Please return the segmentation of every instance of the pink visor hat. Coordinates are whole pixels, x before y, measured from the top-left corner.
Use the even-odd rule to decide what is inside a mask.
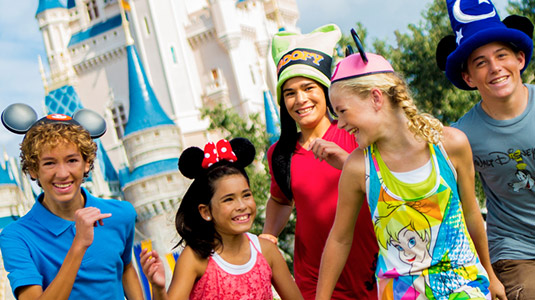
[[[383,57],[377,54],[360,52],[360,53],[351,54],[339,62],[336,66],[331,79],[331,83],[342,80],[347,79],[379,73],[393,73],[394,70],[390,63]]]

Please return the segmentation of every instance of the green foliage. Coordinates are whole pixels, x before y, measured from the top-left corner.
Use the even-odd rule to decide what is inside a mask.
[[[458,89],[450,83],[443,72],[437,67],[435,54],[437,44],[446,35],[453,34],[450,25],[445,0],[435,0],[428,6],[428,10],[423,13],[425,21],[417,25],[413,24],[408,25],[409,33],[403,34],[396,30],[397,47],[388,46],[384,54],[391,62],[395,70],[404,76],[410,86],[416,104],[420,110],[431,114],[438,118],[446,125],[457,120],[479,100],[478,92],[469,92]]]
[[[255,147],[257,152],[255,162],[246,168],[250,181],[250,185],[254,195],[257,206],[257,214],[251,232],[258,235],[263,232],[262,231],[265,220],[265,206],[269,197],[270,177],[266,154],[269,147],[269,137],[264,124],[260,119],[260,115],[256,113],[250,115],[245,118],[241,116],[232,108],[225,108],[223,105],[219,104],[213,108],[206,108],[201,111],[202,118],[210,117],[210,124],[208,130],[214,130],[222,134],[223,137],[229,140],[236,137],[243,137],[249,139]],[[279,236],[279,247],[284,253],[288,264],[291,269],[293,263],[293,244],[294,238],[295,219],[292,217],[282,232]]]
[[[524,0],[520,1],[509,1],[509,6],[507,10],[509,14],[513,14],[520,15],[526,17],[531,20],[532,23],[535,24],[535,0]],[[535,63],[533,63],[534,57],[535,55],[532,55],[531,62],[526,69],[523,74],[523,78],[524,82],[529,83],[535,83]]]
[[[366,29],[360,24],[356,23],[356,29],[367,51],[381,54],[389,60],[396,71],[404,77],[409,85],[416,105],[420,111],[432,114],[447,126],[456,121],[463,115],[476,103],[480,100],[479,92],[475,91],[470,92],[458,89],[449,82],[444,73],[440,71],[436,63],[436,46],[444,36],[453,34],[450,24],[445,0],[433,0],[422,13],[423,19],[419,24],[408,24],[408,33],[395,32],[396,40],[394,45],[388,41],[374,40],[371,47],[366,42]],[[535,0],[519,0],[515,1],[509,0],[508,14],[517,14],[527,17],[535,24]],[[535,64],[533,60],[523,75],[525,82],[535,82]],[[484,205],[485,197],[479,181],[479,176],[476,176],[476,194],[482,206]],[[349,43],[354,47],[351,36],[345,32],[340,44],[345,45]]]

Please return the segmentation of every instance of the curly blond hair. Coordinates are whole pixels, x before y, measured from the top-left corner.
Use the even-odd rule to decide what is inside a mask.
[[[39,168],[39,163],[43,149],[53,148],[63,143],[72,143],[78,148],[85,162],[88,162],[92,171],[93,165],[96,156],[97,146],[90,136],[89,132],[79,125],[60,123],[41,123],[31,128],[26,134],[20,146],[21,153],[20,154],[22,169],[27,175],[30,172],[37,172]],[[88,176],[87,172],[84,176]]]
[[[367,97],[373,88],[377,88],[387,95],[393,104],[402,108],[408,120],[408,128],[417,138],[434,144],[438,144],[442,138],[443,124],[437,119],[431,115],[426,113],[420,113],[415,105],[405,80],[398,73],[378,73],[339,81],[333,83],[330,90],[337,89],[342,89],[356,94],[362,97]]]

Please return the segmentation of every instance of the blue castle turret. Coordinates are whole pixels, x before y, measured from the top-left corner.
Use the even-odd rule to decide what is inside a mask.
[[[0,204],[0,231],[6,226],[12,222],[16,220],[22,215],[21,206],[21,195],[19,186],[14,173],[7,161],[0,161],[0,195],[2,195],[2,200]]]
[[[58,0],[39,0],[39,4],[36,12],[36,16],[43,12],[44,11],[51,9],[58,8],[65,8],[65,6]]]
[[[129,118],[125,128],[125,136],[135,132],[162,125],[175,125],[175,123],[165,114],[156,97],[151,86],[148,81],[134,45],[129,45],[126,47],[128,59],[128,76],[130,100]]]
[[[264,91],[264,106],[266,127],[269,138],[270,144],[274,144],[278,140],[280,136],[280,118],[272,96],[270,91]]]
[[[176,231],[171,224],[187,184],[185,178],[178,172],[178,160],[182,147],[180,131],[178,127],[163,110],[148,80],[132,40],[126,47],[128,66],[129,100],[129,111],[128,120],[125,127],[125,134],[122,140],[127,159],[129,165],[119,171],[119,179],[125,199],[132,203],[137,212],[136,235],[136,240],[145,240],[150,237],[153,249],[166,254],[175,245],[178,238]],[[145,292],[150,297],[150,288],[144,275],[140,274]],[[125,28],[128,42],[129,36],[128,28]],[[166,268],[166,272],[170,275],[172,270]]]

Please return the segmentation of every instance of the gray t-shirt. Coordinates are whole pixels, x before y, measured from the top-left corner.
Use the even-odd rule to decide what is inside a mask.
[[[479,172],[487,199],[487,232],[491,259],[492,263],[502,259],[535,259],[535,107],[535,85],[526,85],[529,91],[528,104],[524,112],[518,117],[507,120],[495,120],[488,116],[481,107],[480,101],[452,126],[462,130],[467,136],[472,147],[475,170]]]

